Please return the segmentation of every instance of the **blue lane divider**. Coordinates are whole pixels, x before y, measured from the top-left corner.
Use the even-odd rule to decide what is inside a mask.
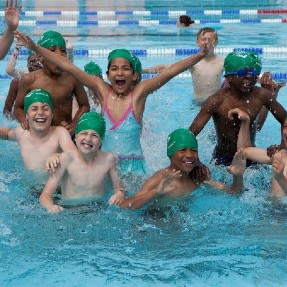
[[[97,16],[101,15],[103,16],[107,15],[112,16],[122,15],[157,16],[174,16],[184,14],[191,15],[189,16],[198,15],[262,15],[287,14],[287,9],[197,9],[177,10],[173,10],[155,9],[153,10],[112,10],[104,11],[106,10],[86,11],[66,11],[56,10],[52,11],[38,10],[33,10],[21,11],[20,14],[22,16],[76,16],[74,15],[85,16],[92,15]],[[0,14],[4,16],[4,11],[1,9]]]
[[[64,20],[21,20],[20,23],[21,26],[27,26],[31,27],[40,26],[48,26],[71,27],[92,26],[105,27],[128,26],[139,26],[141,27],[167,25],[176,25],[176,19],[154,20],[135,20],[99,20],[95,21],[85,20],[72,21]],[[220,20],[215,19],[207,20],[208,19],[198,20],[194,20],[196,24],[210,24],[208,25],[217,24],[251,24],[274,23],[286,23],[287,19],[276,18],[278,19],[218,19]]]
[[[156,48],[144,49],[138,48],[140,49],[130,49],[131,53],[135,55],[144,57],[145,56],[156,56],[169,55],[174,56],[191,55],[196,53],[200,50],[197,48]],[[218,47],[214,49],[216,53],[219,54],[225,55],[231,52],[236,51],[253,52],[260,55],[269,54],[287,54],[287,47]],[[112,49],[74,49],[73,52],[75,56],[88,56],[106,57],[111,50]],[[29,51],[24,48],[20,50],[20,55],[28,56]],[[13,49],[10,49],[9,53],[7,53],[11,55],[13,53]]]

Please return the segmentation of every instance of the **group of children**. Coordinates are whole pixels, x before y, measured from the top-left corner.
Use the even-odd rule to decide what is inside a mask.
[[[62,35],[54,31],[48,31],[43,34],[37,44],[26,35],[18,31],[14,32],[17,42],[32,51],[40,60],[42,68],[22,75],[19,85],[13,114],[22,125],[14,129],[0,129],[0,138],[5,139],[15,139],[19,144],[25,166],[40,176],[38,182],[46,183],[40,197],[40,204],[50,212],[61,212],[64,206],[77,205],[101,198],[104,194],[104,180],[108,175],[111,180],[114,194],[109,199],[109,204],[115,204],[123,208],[138,208],[155,198],[160,202],[187,195],[203,183],[228,192],[239,192],[243,190],[243,175],[247,157],[249,157],[248,146],[254,144],[257,117],[263,107],[268,108],[284,128],[286,111],[277,101],[273,91],[278,88],[269,76],[263,76],[261,83],[271,86],[272,91],[256,85],[261,69],[261,62],[257,55],[250,53],[231,53],[223,60],[213,51],[218,41],[216,31],[210,27],[199,30],[197,38],[199,52],[182,60],[160,68],[149,69],[160,73],[147,80],[141,80],[142,67],[139,59],[125,49],[115,49],[108,54],[107,82],[103,79],[101,69],[94,63],[87,64],[84,72],[67,58],[66,43]],[[127,196],[122,181],[122,177],[136,174],[140,176],[146,176],[144,156],[140,141],[142,122],[147,97],[174,77],[189,68],[194,82],[196,99],[202,104],[201,110],[188,129],[180,128],[172,131],[167,140],[167,155],[170,160],[170,164],[149,177],[139,191],[131,196]],[[198,144],[195,136],[200,132],[211,117],[214,121],[217,135],[217,143],[214,155],[217,164],[229,165],[228,171],[233,174],[233,183],[229,188],[223,183],[212,180],[208,170],[200,161],[198,155]],[[277,195],[285,195],[284,153],[281,146],[281,151],[273,156],[261,160],[273,164],[274,180],[281,188]],[[98,105],[100,113],[89,111],[89,101],[83,86],[87,87]],[[61,186],[61,201],[54,203],[53,196],[58,186]],[[72,110],[74,95],[79,107],[73,116]],[[221,76],[224,68],[226,82],[221,89]],[[74,137],[74,144],[70,136]]]

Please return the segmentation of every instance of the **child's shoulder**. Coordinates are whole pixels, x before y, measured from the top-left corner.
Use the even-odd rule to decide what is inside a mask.
[[[99,154],[101,157],[102,158],[105,160],[110,161],[116,161],[116,157],[112,152],[108,152],[102,151],[100,149]]]

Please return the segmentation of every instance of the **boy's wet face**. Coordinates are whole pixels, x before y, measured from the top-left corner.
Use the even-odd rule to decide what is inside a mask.
[[[207,44],[215,46],[217,45],[216,39],[215,32],[205,32],[203,31],[200,35],[198,39],[197,38],[197,43],[199,47],[202,47]]]
[[[192,171],[194,167],[198,165],[199,158],[198,157],[198,152],[189,148],[184,148],[186,149],[181,149],[176,152],[173,156],[171,160],[171,163],[173,167],[185,173],[188,173]]]
[[[84,130],[80,132],[77,134],[75,139],[77,147],[82,154],[86,154],[95,153],[100,149],[101,141],[101,140],[98,134],[93,130],[89,129],[90,130]]]
[[[241,92],[242,93],[246,94],[251,93],[253,89],[256,84],[257,80],[258,77],[256,76],[247,74],[246,76],[233,75],[229,77],[229,82],[230,86],[235,88]]]
[[[28,121],[30,129],[36,131],[45,131],[49,129],[50,128],[53,117],[53,113],[49,105],[45,103],[41,103],[40,102],[36,103],[32,103],[27,112],[26,117]]]

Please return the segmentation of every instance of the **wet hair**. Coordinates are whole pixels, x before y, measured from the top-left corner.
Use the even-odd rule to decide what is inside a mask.
[[[204,34],[209,32],[214,33],[215,41],[216,45],[218,42],[218,36],[217,32],[214,28],[208,27],[204,27],[200,29],[197,34],[197,40],[199,39],[201,35],[205,35]]]
[[[195,23],[194,20],[192,20],[190,16],[186,15],[180,15],[179,18],[179,23],[182,24],[186,27],[190,26],[191,24]]]

